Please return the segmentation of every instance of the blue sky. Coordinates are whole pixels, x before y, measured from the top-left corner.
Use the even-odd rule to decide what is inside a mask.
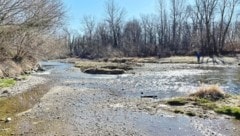
[[[105,13],[105,9],[104,9],[106,1],[107,0],[63,0],[67,12],[67,16],[68,28],[76,30],[80,30],[81,22],[81,18],[85,15],[90,15],[94,16],[97,20],[100,20],[104,18]],[[131,18],[135,17],[138,18],[140,14],[150,14],[156,12],[156,5],[157,1],[155,0],[115,0],[116,3],[121,7],[125,9],[127,13],[126,16],[127,18]]]

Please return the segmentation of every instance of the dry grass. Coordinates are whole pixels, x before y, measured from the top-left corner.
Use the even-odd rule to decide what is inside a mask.
[[[159,63],[159,59],[154,57],[139,58],[135,57],[124,57],[122,58],[115,58],[105,59],[105,61],[116,63],[132,63],[130,64],[139,63]]]
[[[208,100],[215,101],[220,99],[224,99],[226,95],[225,94],[223,90],[217,85],[211,85],[209,86],[203,86],[199,88],[197,92],[190,95],[191,96],[197,97],[199,98],[203,98]]]
[[[196,56],[171,56],[173,57],[161,58],[159,62],[163,64],[166,63],[181,63],[192,64],[196,64],[198,63],[197,60]],[[229,57],[226,56],[222,57],[215,57],[215,60],[220,64],[238,64],[238,59],[235,57]],[[212,58],[211,58],[207,56],[202,56],[201,59],[200,59],[202,63],[207,63],[207,62],[207,61],[212,61]],[[208,62],[209,64],[210,64],[212,63]]]
[[[197,61],[196,57],[192,56],[171,56],[173,57],[162,58],[160,59],[160,63],[164,64],[165,63],[183,63],[192,64],[196,64],[197,62]]]
[[[212,85],[208,86],[203,86],[198,89],[196,93],[194,93],[187,97],[184,97],[176,98],[164,101],[164,103],[165,103],[171,106],[169,110],[175,113],[180,114],[185,114],[191,116],[198,116],[202,118],[203,117],[213,117],[217,116],[218,112],[220,114],[225,114],[229,116],[235,117],[236,119],[240,120],[240,104],[239,106],[240,101],[240,97],[239,95],[235,95],[225,94],[223,90],[217,85]],[[217,114],[212,114],[214,112]]]

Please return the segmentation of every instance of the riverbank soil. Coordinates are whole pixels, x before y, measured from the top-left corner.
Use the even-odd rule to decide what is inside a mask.
[[[55,135],[110,135],[114,136],[119,135],[141,135],[145,136],[166,135],[184,135],[188,136],[193,135],[201,136],[210,135],[230,135],[237,136],[240,132],[240,121],[217,114],[203,118],[196,116],[190,116],[183,114],[176,114],[168,109],[168,105],[159,103],[160,101],[174,97],[186,96],[194,92],[201,82],[212,84],[216,82],[221,83],[221,87],[228,91],[225,93],[237,94],[239,89],[238,87],[240,78],[237,76],[240,72],[238,66],[213,66],[193,64],[161,64],[160,62],[154,63],[139,63],[142,65],[133,66],[131,72],[119,75],[87,74],[82,72],[79,68],[75,67],[75,63],[65,63],[72,60],[65,60],[61,62],[57,61],[42,62],[41,64],[46,71],[34,74],[31,76],[45,80],[50,83],[43,82],[43,86],[32,92],[39,92],[38,95],[31,94],[26,94],[20,99],[22,104],[30,102],[28,98],[35,99],[34,103],[23,110],[16,111],[14,115],[9,114],[3,115],[0,131],[0,135],[23,135],[30,136],[34,135],[38,136]],[[0,97],[3,100],[9,97]],[[152,98],[146,96],[157,96]],[[18,94],[12,96],[18,97]],[[31,83],[30,79],[27,83]],[[12,120],[5,121],[10,118]],[[28,99],[22,99],[23,97]]]
[[[13,59],[9,59],[11,58],[0,60],[0,78],[9,77],[16,77],[20,75],[32,73],[30,72],[38,69],[37,60],[34,58],[30,56],[27,56],[20,61],[16,61]]]

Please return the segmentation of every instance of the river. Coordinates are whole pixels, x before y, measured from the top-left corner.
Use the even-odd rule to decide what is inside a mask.
[[[223,117],[211,119],[206,119],[195,117],[190,117],[183,115],[177,115],[163,111],[156,114],[149,114],[148,112],[130,109],[120,103],[139,99],[141,102],[141,96],[146,95],[157,96],[156,100],[180,96],[184,96],[195,91],[201,84],[219,84],[227,93],[236,94],[240,94],[240,69],[236,66],[228,66],[172,64],[145,64],[141,67],[137,67],[132,71],[127,74],[119,75],[94,75],[82,73],[79,69],[74,68],[73,64],[50,61],[40,63],[46,71],[41,73],[36,73],[35,76],[39,76],[50,79],[52,89],[44,96],[38,104],[31,109],[23,119],[25,123],[20,123],[18,133],[26,135],[129,135],[170,136],[219,135],[239,135],[240,129],[240,122],[236,120],[226,119]]]

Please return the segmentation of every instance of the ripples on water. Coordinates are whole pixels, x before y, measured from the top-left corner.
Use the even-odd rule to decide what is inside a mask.
[[[48,70],[41,74],[49,74],[49,73],[57,75],[58,78],[64,81],[68,84],[71,84],[76,87],[94,88],[112,90],[117,92],[118,94],[131,97],[140,97],[142,94],[147,95],[156,95],[160,98],[166,98],[185,95],[194,92],[194,90],[202,84],[218,84],[227,92],[235,94],[239,94],[240,84],[240,72],[239,67],[221,66],[192,65],[180,64],[146,64],[142,67],[139,67],[134,70],[135,74],[113,75],[94,75],[82,73],[80,70],[72,70],[73,65],[68,63],[52,62],[42,62],[42,66]]]

